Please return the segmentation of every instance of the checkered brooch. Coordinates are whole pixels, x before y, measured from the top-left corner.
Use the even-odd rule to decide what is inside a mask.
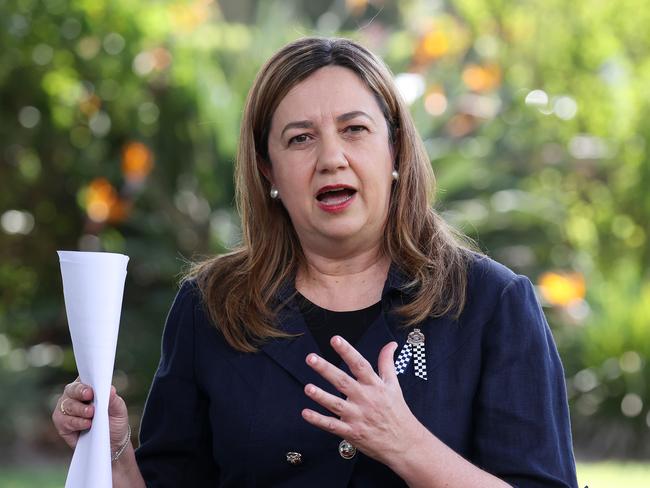
[[[425,335],[417,328],[408,334],[406,342],[402,348],[395,362],[396,373],[401,374],[405,372],[412,357],[414,357],[414,375],[426,381],[427,379],[426,365],[425,348]]]

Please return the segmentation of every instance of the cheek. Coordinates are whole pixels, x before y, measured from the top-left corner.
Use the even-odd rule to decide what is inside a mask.
[[[392,184],[392,162],[388,159],[384,158],[382,156],[372,159],[368,162],[373,166],[366,168],[364,179],[369,182],[375,196],[383,197],[384,196],[388,197],[390,193]]]
[[[383,173],[382,173],[380,181],[377,187],[379,194],[378,198],[379,198],[382,204],[382,211],[386,211],[389,206],[391,195],[393,181],[391,173],[392,171],[392,165],[390,165],[385,168]]]
[[[366,193],[364,200],[369,212],[370,212],[376,215],[382,215],[386,213],[389,206],[391,189],[391,183],[385,177],[377,177],[367,188],[365,193]]]
[[[291,171],[276,171],[276,185],[280,193],[280,198],[284,206],[292,217],[296,217],[304,211],[308,207],[312,197],[312,193],[309,174],[304,169],[297,166]]]

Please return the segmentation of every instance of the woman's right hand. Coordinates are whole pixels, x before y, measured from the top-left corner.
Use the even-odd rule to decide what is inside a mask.
[[[80,382],[78,378],[73,382],[67,385],[57,403],[52,415],[52,419],[58,433],[69,446],[73,448],[76,446],[80,432],[91,428],[95,405],[90,404],[93,398],[94,393],[91,387]],[[108,406],[111,451],[116,452],[124,443],[127,438],[129,425],[127,408],[123,399],[118,395],[114,386],[112,386]]]

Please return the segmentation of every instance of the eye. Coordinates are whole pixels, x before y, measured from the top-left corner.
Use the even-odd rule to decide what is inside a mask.
[[[352,125],[345,128],[345,132],[351,133],[354,134],[358,134],[369,129],[362,125]]]
[[[293,137],[289,139],[288,143],[289,145],[296,144],[301,144],[306,142],[310,139],[308,134],[300,134],[298,135]]]

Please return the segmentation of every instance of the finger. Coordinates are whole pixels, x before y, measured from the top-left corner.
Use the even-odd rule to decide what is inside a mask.
[[[341,417],[350,412],[352,406],[344,399],[329,393],[309,383],[305,388],[305,392],[308,397],[338,416]]]
[[[66,422],[61,427],[58,431],[59,434],[69,446],[74,448],[78,442],[79,434],[83,431],[90,429],[92,425],[92,421],[90,419],[76,418],[67,418]]]
[[[72,447],[76,446],[77,439],[80,431],[89,429],[92,425],[92,420],[87,418],[69,416],[65,416],[61,413],[55,411],[52,417],[58,434],[64,439],[66,443]]]
[[[350,427],[344,422],[333,417],[323,415],[310,409],[303,409],[301,413],[303,418],[309,423],[321,429],[336,435],[344,439],[350,432]]]
[[[59,434],[64,441],[65,441],[68,446],[74,449],[75,448],[78,441],[79,434],[64,435],[59,433]]]
[[[398,382],[394,359],[394,354],[399,344],[393,341],[385,345],[381,350],[378,359],[378,368],[381,379],[386,383],[391,383]]]
[[[91,387],[82,383],[79,381],[75,381],[65,386],[64,395],[73,399],[81,401],[89,401],[93,399],[93,391]]]
[[[307,356],[306,360],[307,364],[311,367],[336,388],[340,392],[348,396],[355,391],[359,384],[354,379],[344,372],[324,359],[313,353],[312,353]]]
[[[62,435],[75,433],[76,434],[81,431],[86,430],[90,428],[92,424],[92,420],[90,419],[78,417],[69,417],[65,423],[64,423],[62,431],[60,432]]]
[[[379,378],[373,369],[371,365],[353,346],[340,336],[333,336],[330,342],[334,349],[345,362],[356,379],[360,382],[366,384],[379,384]]]
[[[92,418],[94,415],[94,406],[91,404],[87,404],[66,396],[63,396],[59,404],[59,409],[63,415],[74,417],[88,418]],[[65,410],[65,413],[62,411]]]
[[[114,386],[112,386],[110,395],[109,399],[108,410],[109,416],[114,417],[127,417],[128,413],[125,401],[117,393]]]

